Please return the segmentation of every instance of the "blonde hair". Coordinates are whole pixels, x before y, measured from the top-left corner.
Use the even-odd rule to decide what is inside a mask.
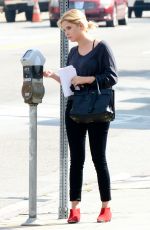
[[[62,28],[62,23],[65,21],[78,25],[78,24],[82,23],[86,30],[92,29],[96,28],[97,24],[92,21],[88,21],[84,13],[80,10],[75,9],[71,9],[71,10],[66,11],[62,16],[57,23],[58,27]]]

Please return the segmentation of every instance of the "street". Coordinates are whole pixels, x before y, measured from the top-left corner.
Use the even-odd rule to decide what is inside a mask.
[[[149,28],[150,22],[150,17],[144,17],[141,19],[130,19],[128,26],[119,26],[115,28],[107,28],[102,26],[91,32],[100,40],[106,40],[111,46],[115,56],[118,68],[119,76],[119,83],[115,86],[116,92],[116,120],[112,122],[109,136],[107,152],[108,161],[112,179],[112,187],[115,186],[115,180],[121,180],[127,182],[131,180],[149,180],[150,185],[150,168],[149,166],[150,158],[149,150],[150,128],[150,32]],[[49,20],[44,20],[40,23],[34,23],[22,21],[14,23],[10,23],[0,22],[0,63],[1,73],[0,96],[0,159],[1,164],[0,171],[0,208],[9,207],[8,205],[18,203],[28,198],[28,176],[29,152],[28,148],[29,142],[29,109],[28,105],[24,103],[21,93],[23,78],[22,66],[20,60],[23,54],[29,49],[35,48],[40,50],[46,58],[44,69],[50,69],[57,71],[60,65],[60,32],[58,28],[49,28]],[[38,197],[48,193],[52,193],[59,190],[59,109],[60,105],[59,100],[60,88],[58,84],[50,79],[44,79],[45,95],[43,99],[43,103],[38,105]],[[85,167],[85,173],[84,184],[91,183],[97,179],[93,168],[93,174],[88,174],[89,167],[93,167],[88,146],[87,144],[87,157]],[[56,211],[58,207],[58,203],[56,201]]]

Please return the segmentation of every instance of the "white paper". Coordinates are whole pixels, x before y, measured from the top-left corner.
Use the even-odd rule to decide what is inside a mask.
[[[71,84],[71,81],[73,77],[77,76],[76,69],[71,65],[68,66],[63,68],[61,68],[58,70],[58,74],[60,78],[60,80],[62,87],[64,95],[64,97],[66,97],[70,96],[74,94],[71,90],[70,88]]]

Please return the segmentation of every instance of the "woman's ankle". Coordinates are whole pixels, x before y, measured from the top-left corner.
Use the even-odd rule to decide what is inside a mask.
[[[102,202],[102,208],[110,208],[110,202],[108,201],[104,202]]]
[[[80,208],[80,201],[72,201],[71,204],[71,209],[75,209]]]

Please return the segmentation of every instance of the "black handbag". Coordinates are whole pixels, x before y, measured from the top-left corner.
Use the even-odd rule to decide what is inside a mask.
[[[80,90],[74,90],[74,94],[72,97],[72,107],[70,111],[70,116],[75,122],[80,123],[102,122],[109,122],[114,120],[115,118],[115,111],[114,94],[114,90],[110,88],[100,90],[98,82],[97,83],[97,89],[90,89],[90,87],[86,89]]]

